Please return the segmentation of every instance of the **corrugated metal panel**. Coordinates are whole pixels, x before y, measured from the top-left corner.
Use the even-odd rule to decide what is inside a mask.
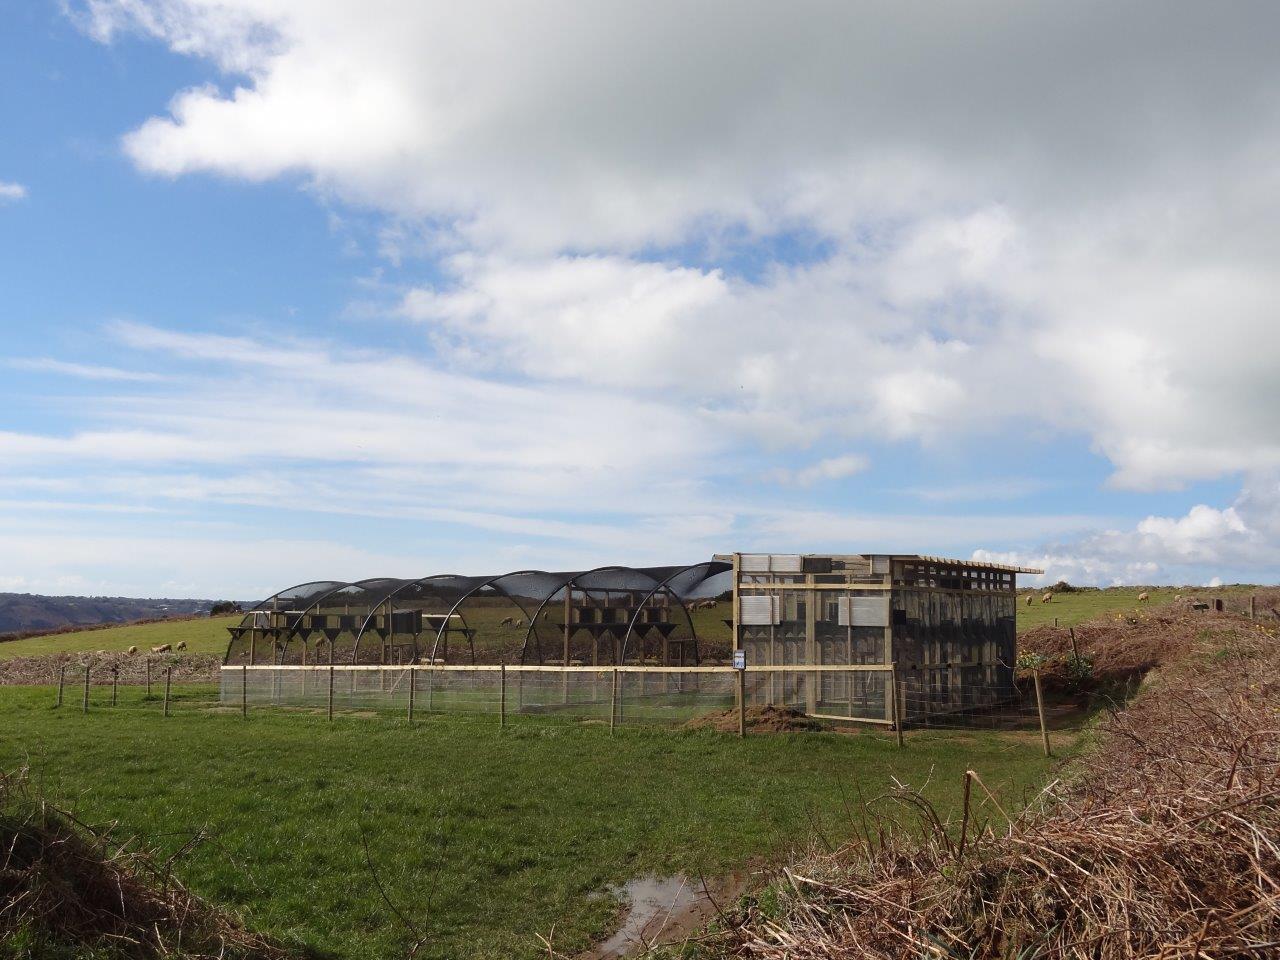
[[[850,605],[852,626],[884,627],[889,625],[889,597],[852,597]]]
[[[770,567],[773,572],[798,573],[802,572],[802,559],[801,555],[786,555],[774,554],[770,556]]]
[[[746,626],[766,626],[778,623],[778,598],[774,596],[745,596],[740,596],[740,611],[739,622]]]
[[[745,572],[768,572],[770,568],[769,562],[770,556],[766,554],[742,554],[740,557],[739,570]]]
[[[837,612],[837,625],[845,627],[850,626],[850,606],[848,597],[839,597],[837,603],[838,607]]]
[[[871,573],[874,575],[882,575],[890,572],[890,557],[882,555],[877,555],[870,558]]]

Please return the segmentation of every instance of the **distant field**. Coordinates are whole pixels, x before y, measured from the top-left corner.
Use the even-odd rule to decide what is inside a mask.
[[[1144,588],[1119,587],[1066,593],[1056,593],[1050,603],[1040,602],[1044,590],[1038,590],[1031,594],[1034,602],[1028,607],[1025,592],[1018,595],[1017,628],[1019,632],[1044,624],[1054,624],[1056,618],[1059,626],[1073,626],[1100,616],[1131,612],[1141,607],[1150,608],[1171,604],[1176,595],[1192,596],[1206,601],[1213,597],[1221,597],[1227,600],[1229,609],[1241,607],[1247,600],[1249,594],[1258,592],[1263,588],[1233,585],[1218,588],[1172,587],[1145,588],[1150,598],[1142,604],[1136,599]]]
[[[178,874],[195,892],[243,913],[250,925],[334,958],[404,958],[409,935],[378,892],[365,857],[365,845],[391,900],[426,937],[418,960],[515,960],[548,956],[536,936],[555,934],[556,946],[572,956],[614,925],[618,905],[609,888],[646,873],[717,877],[810,841],[840,842],[862,829],[862,803],[891,789],[893,776],[922,789],[947,814],[957,813],[964,770],[974,768],[1008,805],[1022,804],[1053,769],[1033,736],[986,731],[913,733],[904,751],[883,733],[762,735],[741,740],[729,735],[626,728],[611,737],[607,726],[518,717],[501,733],[492,718],[426,715],[411,729],[397,716],[344,716],[328,724],[320,713],[254,710],[247,721],[216,706],[214,688],[181,688],[172,718],[133,686],[113,709],[108,687],[96,687],[88,716],[75,705],[56,710],[49,687],[0,687],[0,770],[28,765],[44,793],[91,823],[119,822],[122,836],[138,835],[171,854],[201,830],[209,838],[178,864]],[[874,811],[903,816],[905,807],[880,801]],[[1073,738],[1063,733],[1058,745],[1065,752]]]
[[[239,622],[241,615],[236,616],[128,625],[0,642],[0,659],[15,657],[102,650],[121,651],[136,645],[140,651],[165,643],[176,644],[185,640],[188,653],[224,654],[228,640],[227,627]]]

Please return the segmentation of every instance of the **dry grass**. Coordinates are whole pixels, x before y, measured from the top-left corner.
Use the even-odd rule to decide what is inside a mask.
[[[287,952],[247,931],[234,919],[204,903],[172,877],[173,858],[160,863],[148,853],[118,842],[109,832],[96,831],[33,795],[23,775],[0,775],[0,943],[15,956],[238,958],[285,958]]]
[[[1220,633],[1201,620],[1195,634],[1180,633],[1166,648],[1168,658],[1133,643],[1111,653],[1116,665],[1151,661],[1163,664],[1133,705],[1101,723],[1099,744],[1071,766],[1069,782],[1054,782],[1028,809],[1009,820],[975,775],[965,777],[965,815],[945,824],[918,792],[900,788],[891,798],[916,808],[924,839],[910,840],[868,824],[860,840],[833,852],[813,852],[751,903],[705,946],[714,955],[768,958],[1096,958],[1200,958],[1280,956],[1280,651],[1274,629],[1219,617]],[[1094,654],[1103,659],[1104,644],[1093,644]]]

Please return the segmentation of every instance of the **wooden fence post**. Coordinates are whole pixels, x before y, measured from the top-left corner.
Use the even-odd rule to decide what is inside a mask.
[[[119,667],[112,667],[112,706],[117,706],[118,690],[118,679]]]
[[[904,734],[905,702],[905,684],[898,679],[897,665],[893,664],[891,668],[890,682],[891,686],[890,695],[892,699],[894,727],[895,727],[897,746],[902,749],[905,745]]]
[[[334,686],[335,676],[335,668],[331,661],[329,668],[328,696],[327,701],[327,719],[332,722],[333,716]]]
[[[740,738],[745,738],[746,732],[746,698],[745,667],[736,671],[738,675],[737,680],[738,704],[738,734]]]
[[[163,716],[168,717],[169,713],[171,682],[172,667],[170,665],[166,670],[164,704]]]
[[[506,681],[506,666],[503,662],[500,666],[500,728],[505,728],[506,722],[507,688]]]
[[[612,673],[611,705],[610,728],[610,734],[614,732],[616,720],[619,674],[618,670],[615,666]]]
[[[407,719],[408,724],[412,725],[414,721],[415,691],[416,679],[416,671],[414,667],[410,665],[409,670],[409,677]]]
[[[1033,672],[1033,677],[1039,722],[1042,738],[1043,750],[1046,757],[1051,757],[1050,743],[1047,728],[1039,669]]]
[[[58,688],[57,707],[62,707],[63,703],[65,676],[67,666],[65,662],[59,667]]]
[[[1256,619],[1256,595],[1251,595],[1249,605],[1249,613],[1251,621]]]
[[[151,660],[150,656],[145,658],[146,682],[146,695],[149,700],[152,694],[152,677]]]
[[[247,719],[248,711],[247,683],[248,677],[248,665],[242,665],[242,688],[241,692],[242,708],[242,718]]]
[[[85,673],[83,691],[83,697],[82,712],[88,713],[91,662],[87,662],[85,666]]]

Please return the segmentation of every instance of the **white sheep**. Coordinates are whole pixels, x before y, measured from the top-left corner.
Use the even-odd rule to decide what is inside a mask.
[[[179,641],[177,644],[175,649],[181,651],[186,650],[187,646],[186,641]]]
[[[137,646],[133,645],[128,647],[126,652],[131,655],[136,654],[138,650]]]
[[[151,653],[156,654],[170,652],[172,648],[170,643],[166,643],[151,647]]]
[[[1053,595],[1052,592],[1046,592],[1042,598],[1042,603],[1051,603],[1053,599]]]
[[[1148,592],[1144,591],[1138,594],[1137,599],[1138,602],[1147,602],[1149,598]]]

